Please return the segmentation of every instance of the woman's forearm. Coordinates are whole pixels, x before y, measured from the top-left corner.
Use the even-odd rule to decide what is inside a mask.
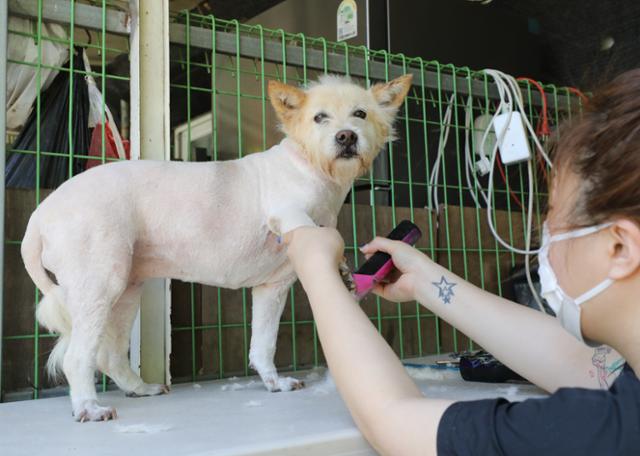
[[[549,391],[565,386],[580,386],[594,388],[599,386],[597,380],[589,375],[593,350],[578,341],[565,331],[553,317],[493,295],[463,280],[439,265],[427,260],[416,289],[417,299],[423,305],[461,331],[525,378]]]
[[[425,399],[394,353],[344,286],[335,268],[316,268],[308,271],[299,271],[299,277],[309,298],[325,356],[337,386],[356,422],[370,442],[380,451],[384,449],[400,454],[412,454],[411,448],[422,448],[423,454],[435,454],[435,436],[439,419],[449,402],[445,401],[429,401]],[[427,418],[422,417],[421,429],[416,432],[407,432],[412,426],[407,424],[411,417],[400,417],[402,409],[413,415],[416,403],[431,409],[426,412]]]
[[[379,334],[366,315],[344,286],[339,275],[331,271],[315,271],[313,279],[303,276],[299,277],[310,301],[325,356],[332,373],[343,394],[350,400],[354,400],[352,411],[359,415],[365,415],[374,412],[369,407],[378,407],[386,400],[391,400],[423,396],[419,390],[408,375],[400,362],[389,346]],[[368,400],[357,400],[360,396],[367,399],[382,398],[379,402]]]

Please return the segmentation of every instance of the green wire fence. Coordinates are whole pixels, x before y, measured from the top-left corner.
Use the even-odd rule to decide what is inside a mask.
[[[113,2],[101,0],[98,8],[97,27],[91,30],[75,25],[76,7],[86,2],[69,2],[66,31],[66,39],[43,33],[45,22],[43,15],[46,0],[32,1],[37,7],[37,14],[30,18],[32,25],[30,33],[14,29],[9,22],[9,41],[14,37],[31,39],[39,51],[35,61],[15,60],[8,56],[7,63],[26,69],[34,69],[37,88],[42,85],[42,71],[49,70],[60,75],[68,75],[68,107],[65,117],[57,120],[65,125],[69,140],[67,150],[50,150],[42,147],[42,91],[37,91],[33,107],[35,115],[36,131],[35,150],[16,149],[9,144],[6,155],[18,154],[35,156],[35,177],[27,186],[32,188],[7,188],[5,219],[5,272],[4,321],[2,363],[2,389],[0,399],[36,398],[54,386],[45,373],[44,366],[56,336],[42,331],[35,319],[35,306],[41,296],[24,269],[20,255],[20,243],[29,217],[34,208],[53,190],[45,185],[42,178],[42,164],[45,158],[67,158],[66,179],[74,176],[74,163],[86,163],[90,160],[104,163],[111,159],[106,156],[105,112],[106,98],[114,84],[128,86],[128,71],[123,74],[110,71],[107,63],[113,61],[116,56],[129,54],[128,38],[112,34],[107,31],[107,17],[113,10],[109,7]],[[90,155],[88,150],[83,150],[72,141],[78,127],[74,121],[79,108],[74,101],[74,83],[88,75],[93,76],[102,95],[100,138],[100,156]],[[68,61],[60,67],[43,63],[43,46],[48,43],[68,48]],[[93,68],[89,74],[80,64],[83,56],[75,51],[84,48]],[[108,378],[101,376],[98,384],[103,391],[107,388]]]
[[[266,94],[267,81],[273,79],[301,86],[326,73],[344,74],[365,87],[410,72],[414,74],[413,86],[397,117],[397,141],[387,145],[368,174],[356,180],[340,214],[338,226],[345,239],[347,259],[355,269],[363,260],[357,247],[375,235],[384,235],[403,218],[416,222],[424,233],[417,246],[434,260],[482,288],[501,295],[509,295],[509,278],[523,261],[499,245],[489,232],[484,208],[476,208],[465,180],[465,138],[468,129],[472,152],[477,149],[474,124],[465,125],[465,109],[470,102],[473,118],[494,112],[498,102],[496,89],[483,72],[346,44],[190,13],[174,15],[170,28],[170,77],[173,160],[230,160],[267,149],[282,138]],[[174,382],[249,375],[248,354],[251,325],[249,291],[230,290],[172,281],[171,373]],[[32,314],[39,294],[20,266],[19,245],[30,212],[49,191],[41,188],[38,173],[34,191],[8,191],[8,211],[21,214],[9,222],[4,246],[9,273],[5,296],[3,393],[26,391],[34,399],[51,386],[43,374],[43,365],[53,337],[40,331]],[[478,348],[472,341],[417,303],[390,303],[370,295],[361,304],[374,325],[402,358]],[[293,286],[280,325],[276,364],[282,370],[300,370],[324,363],[310,308],[300,285]],[[494,194],[495,224],[500,234],[510,242],[523,246],[528,193],[526,164],[505,166],[502,175],[497,173]],[[74,27],[71,10],[68,47],[81,46],[95,50],[92,62],[103,96],[109,97],[109,80],[127,86],[128,75],[109,73],[109,59],[129,52],[120,37],[105,30],[110,7],[102,0],[102,29],[90,33]],[[580,106],[578,98],[567,89],[548,84],[543,86],[549,106],[548,117],[552,127]],[[428,209],[429,177],[433,169],[449,103],[452,110],[449,139],[444,150],[438,186],[442,206],[436,212]],[[535,226],[540,229],[546,194],[545,167],[535,165]],[[541,122],[541,94],[527,82],[521,83],[531,124]],[[71,147],[66,151],[11,151],[21,153],[88,159],[88,155]],[[79,77],[84,76],[70,64],[55,70]],[[33,39],[41,43],[42,17],[40,13]],[[106,161],[104,132],[102,162]],[[40,94],[34,109],[39,110]],[[98,36],[99,41],[85,39]]]

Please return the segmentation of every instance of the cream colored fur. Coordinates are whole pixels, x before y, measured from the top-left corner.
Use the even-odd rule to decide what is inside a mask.
[[[95,167],[65,182],[33,212],[21,247],[26,269],[44,295],[36,313],[41,325],[62,335],[48,363],[55,373],[60,364],[69,384],[73,413],[77,421],[115,419],[115,409],[98,405],[93,380],[96,368],[109,376],[129,395],[152,395],[168,391],[163,385],[147,385],[130,369],[127,357],[131,327],[138,307],[141,285],[147,278],[166,277],[229,288],[252,287],[253,309],[250,361],[270,391],[290,390],[303,386],[297,379],[278,377],[273,361],[279,321],[286,299],[287,290],[296,278],[277,236],[300,225],[336,226],[337,215],[354,179],[366,171],[392,133],[392,121],[409,88],[411,77],[405,76],[366,90],[342,78],[328,77],[304,90],[274,82],[269,85],[270,97],[287,138],[267,151],[227,162],[191,163],[140,161],[122,162]],[[346,129],[358,135],[349,158],[335,136]],[[356,109],[366,113],[365,119],[354,116]],[[327,115],[318,123],[313,119],[321,112]]]

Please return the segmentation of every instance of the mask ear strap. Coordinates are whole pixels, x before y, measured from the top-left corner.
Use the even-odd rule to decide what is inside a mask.
[[[554,242],[568,239],[581,237],[586,236],[599,231],[613,225],[613,222],[607,222],[605,223],[589,227],[582,228],[551,236],[550,242]]]
[[[599,284],[590,290],[586,292],[577,298],[576,297],[575,302],[579,307],[583,303],[591,299],[602,292],[610,286],[614,281],[613,279],[607,278]]]

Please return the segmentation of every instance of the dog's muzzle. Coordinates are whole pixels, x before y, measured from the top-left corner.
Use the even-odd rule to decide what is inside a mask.
[[[337,155],[338,158],[342,158],[349,159],[354,157],[358,155],[357,148],[358,135],[354,131],[350,130],[341,130],[336,134],[335,139],[336,142],[339,147],[339,151]]]

